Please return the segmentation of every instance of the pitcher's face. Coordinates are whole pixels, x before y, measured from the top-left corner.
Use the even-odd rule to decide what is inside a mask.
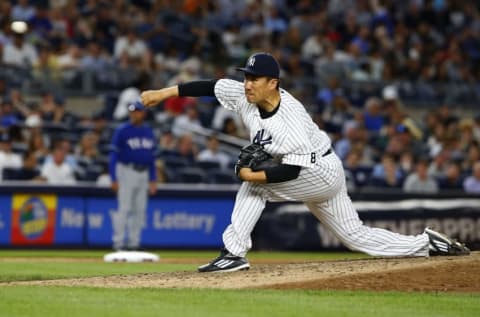
[[[276,89],[276,79],[274,79],[262,76],[263,77],[245,74],[244,85],[245,95],[248,102],[257,104],[260,103]]]

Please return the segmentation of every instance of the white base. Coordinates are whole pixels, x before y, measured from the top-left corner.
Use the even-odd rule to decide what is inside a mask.
[[[158,255],[151,253],[147,252],[133,251],[117,251],[119,252],[114,252],[104,255],[104,262],[129,262],[133,263],[148,262],[158,262],[160,258]]]

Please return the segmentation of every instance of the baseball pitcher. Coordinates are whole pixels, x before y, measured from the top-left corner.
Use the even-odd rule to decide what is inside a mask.
[[[243,83],[227,79],[208,81],[195,81],[157,90],[145,91],[140,95],[145,106],[154,106],[164,99],[174,96],[215,96],[222,106],[238,113],[248,129],[252,145],[242,150],[235,170],[238,176],[243,182],[237,194],[230,224],[223,233],[223,240],[225,247],[217,258],[197,269],[202,272],[247,270],[250,266],[246,258],[247,251],[252,247],[251,234],[264,208],[267,201],[303,201],[311,212],[349,248],[375,256],[428,256],[432,253],[450,255],[468,254],[469,250],[464,245],[428,228],[421,235],[409,236],[363,225],[347,193],[345,178],[342,162],[331,149],[331,142],[327,134],[314,123],[302,104],[285,90],[279,87],[280,68],[275,58],[266,52],[251,55],[243,68],[237,68],[245,74]]]

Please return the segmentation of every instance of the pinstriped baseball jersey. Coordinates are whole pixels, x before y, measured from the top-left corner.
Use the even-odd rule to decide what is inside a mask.
[[[250,141],[261,144],[268,153],[280,159],[282,163],[307,167],[313,167],[318,161],[317,155],[323,154],[330,148],[331,144],[330,140],[327,134],[319,129],[301,103],[286,91],[280,88],[280,93],[281,99],[278,111],[274,116],[264,119],[261,118],[257,106],[248,102],[245,96],[243,83],[237,81],[226,79],[217,80],[215,87],[215,94],[220,103],[226,108],[238,112],[250,133]]]
[[[344,171],[341,160],[334,153],[327,152],[331,144],[328,136],[316,126],[301,103],[284,90],[280,90],[280,106],[275,114],[267,118],[262,118],[256,105],[250,103],[246,100],[243,83],[231,80],[223,79],[217,81],[214,92],[219,102],[228,109],[238,112],[250,132],[250,141],[263,145],[265,150],[286,164],[301,166],[300,175],[295,179],[285,182],[266,184],[243,182],[237,194],[230,224],[223,233],[223,241],[227,250],[237,256],[243,257],[252,246],[251,234],[265,207],[267,201],[303,201],[311,212],[350,249],[377,256],[428,256],[429,239],[425,233],[414,236],[401,235],[387,230],[364,226],[347,193]]]

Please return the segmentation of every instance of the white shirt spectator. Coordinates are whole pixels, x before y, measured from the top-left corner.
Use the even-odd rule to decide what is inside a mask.
[[[309,37],[306,40],[303,44],[301,49],[302,57],[309,59],[312,59],[317,58],[321,56],[323,52],[323,46],[321,42],[321,38],[318,34],[314,34]]]
[[[472,175],[468,176],[465,180],[463,184],[463,185],[465,192],[475,194],[480,194],[480,161],[476,161],[473,166]]]
[[[147,51],[147,46],[144,41],[138,38],[134,35],[120,37],[116,40],[114,48],[114,56],[118,59],[124,52],[131,58],[142,58]]]
[[[200,131],[204,129],[201,122],[198,118],[198,110],[194,107],[188,107],[185,114],[183,114],[175,118],[172,127],[172,132],[176,137],[180,137],[187,133],[195,132],[196,131]]]
[[[212,128],[213,128],[220,131],[223,127],[223,125],[225,121],[225,119],[229,117],[233,119],[237,127],[242,127],[243,123],[241,119],[237,113],[227,109],[223,107],[216,107],[212,121]]]
[[[34,47],[31,44],[24,42],[19,46],[17,46],[12,42],[7,44],[4,48],[3,55],[3,63],[9,65],[21,67],[28,67],[37,63],[38,57]]]
[[[6,168],[21,168],[23,164],[22,158],[18,153],[0,151],[0,182],[3,178],[3,169]]]
[[[229,155],[219,150],[219,142],[216,136],[213,135],[208,138],[207,148],[203,150],[199,153],[197,157],[197,161],[205,161],[218,162],[222,169],[226,169],[231,160]]]
[[[52,152],[51,157],[53,158],[50,160],[46,160],[41,170],[41,176],[46,179],[47,183],[51,184],[62,185],[75,184],[76,180],[74,174],[73,168],[68,164],[66,160],[67,151],[63,146],[58,145]]]
[[[69,184],[75,184],[76,181],[74,175],[73,171],[69,164],[63,162],[58,166],[53,160],[49,162],[46,162],[43,166],[41,170],[41,176],[45,178],[49,184],[56,184],[60,185]]]

